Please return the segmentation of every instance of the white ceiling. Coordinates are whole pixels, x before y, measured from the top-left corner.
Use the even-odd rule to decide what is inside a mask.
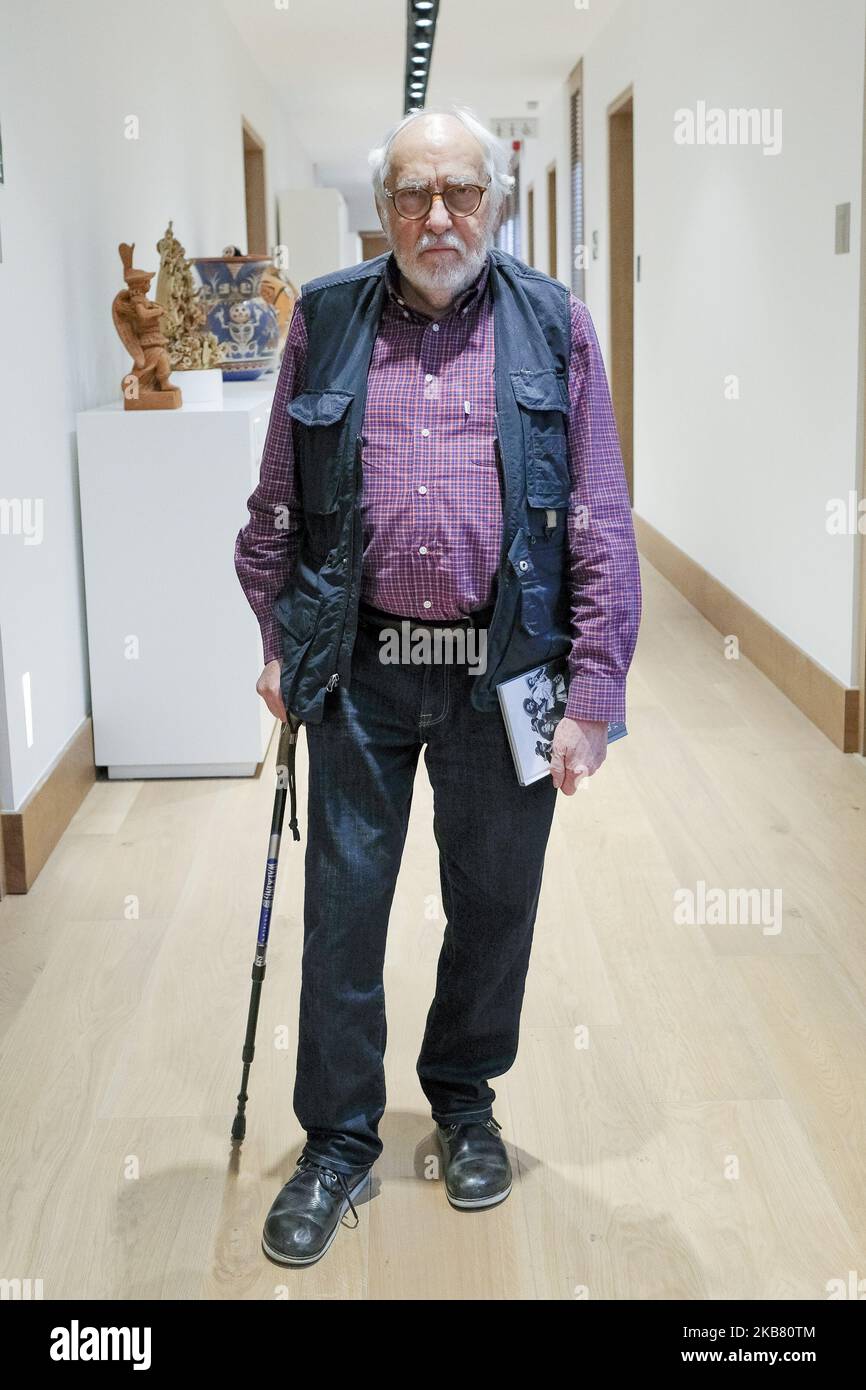
[[[272,0],[222,0],[228,14],[290,114],[300,142],[315,164],[318,183],[339,187],[349,201],[351,227],[379,227],[369,192],[367,152],[402,115],[406,24],[406,0],[288,0],[288,9],[277,8]],[[531,114],[526,102],[536,100],[543,109],[621,0],[592,0],[588,10],[578,9],[570,0],[441,0],[427,94],[428,106],[454,101],[470,106],[483,120]]]

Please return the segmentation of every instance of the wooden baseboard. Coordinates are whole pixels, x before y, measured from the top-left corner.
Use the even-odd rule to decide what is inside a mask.
[[[846,687],[646,521],[635,513],[634,522],[639,549],[649,561],[721,633],[737,635],[740,650],[843,752],[858,752],[859,690]]]
[[[0,830],[3,861],[1,878],[5,878],[5,893],[28,893],[39,872],[62,835],[96,778],[91,717],[87,716],[54,763],[18,812],[2,812]]]

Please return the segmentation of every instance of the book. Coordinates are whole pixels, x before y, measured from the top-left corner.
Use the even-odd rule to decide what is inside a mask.
[[[567,658],[562,656],[499,683],[496,688],[519,783],[524,787],[549,774],[553,739],[556,726],[565,713],[568,689],[569,673]],[[608,725],[608,744],[624,736],[628,733],[624,721],[610,721]]]

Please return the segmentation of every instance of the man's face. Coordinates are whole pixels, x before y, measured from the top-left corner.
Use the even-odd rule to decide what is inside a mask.
[[[407,220],[397,213],[390,198],[385,200],[383,226],[401,272],[413,287],[433,304],[446,305],[477,278],[494,236],[493,202],[488,188],[476,213],[466,218],[450,214],[441,198],[434,198],[426,216],[418,220]],[[393,141],[385,187],[393,192],[408,185],[421,185],[443,193],[449,182],[463,181],[485,186],[488,182],[482,147],[456,117],[432,115],[415,120]]]

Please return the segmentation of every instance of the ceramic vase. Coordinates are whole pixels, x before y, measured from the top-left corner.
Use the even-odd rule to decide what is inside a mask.
[[[206,327],[227,348],[221,370],[225,381],[255,380],[275,366],[279,343],[279,324],[274,308],[261,295],[262,278],[271,265],[269,259],[258,256],[229,255],[221,257],[192,258],[202,286],[201,301],[207,315]]]

